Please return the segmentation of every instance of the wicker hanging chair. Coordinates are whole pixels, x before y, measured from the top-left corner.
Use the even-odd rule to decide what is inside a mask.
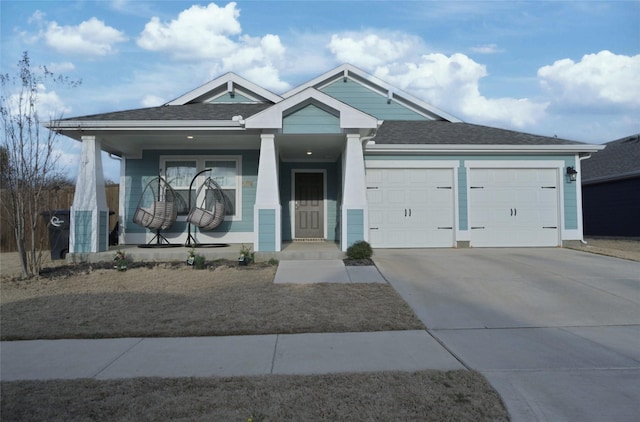
[[[223,191],[219,184],[209,177],[208,177],[202,185],[197,189],[196,198],[200,198],[200,202],[192,208],[187,217],[187,221],[192,224],[203,230],[212,230],[218,227],[224,220],[227,208],[227,201]]]
[[[161,231],[171,227],[177,218],[178,199],[176,193],[169,184],[163,177],[159,176],[153,179],[146,185],[138,202],[133,217],[133,222],[141,226],[152,230],[156,230],[156,235],[147,245],[151,245],[155,239],[158,245],[164,243],[169,243],[165,237],[161,235]]]

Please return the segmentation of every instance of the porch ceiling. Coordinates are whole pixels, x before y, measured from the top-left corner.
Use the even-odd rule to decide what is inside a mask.
[[[336,161],[340,156],[343,150],[346,138],[344,134],[278,134],[275,138],[280,157],[284,161]],[[307,152],[313,153],[309,156]]]
[[[223,133],[219,130],[197,130],[195,131],[120,131],[116,132],[84,131],[82,135],[96,136],[101,142],[102,150],[115,155],[130,157],[140,157],[143,150],[206,150],[211,149],[236,150],[251,149],[255,150],[260,148],[260,136],[258,132],[236,131]],[[285,161],[336,161],[340,156],[344,146],[345,134],[276,134],[275,140],[281,159]],[[81,137],[76,133],[72,137],[76,139]],[[308,155],[309,150],[312,154]]]

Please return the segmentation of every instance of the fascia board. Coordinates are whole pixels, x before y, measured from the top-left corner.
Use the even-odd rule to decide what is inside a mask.
[[[320,84],[324,84],[344,76],[345,70],[347,74],[352,73],[361,79],[365,80],[374,85],[376,85],[379,91],[391,91],[395,97],[406,102],[412,103],[430,113],[453,123],[462,122],[462,120],[419,99],[406,92],[394,87],[386,82],[350,64],[343,64],[317,77],[312,80],[297,87],[283,94],[283,98],[288,98],[301,92],[309,88],[315,87]]]
[[[138,130],[161,129],[185,129],[208,128],[225,128],[227,127],[235,129],[242,127],[241,122],[229,120],[186,120],[182,121],[170,120],[166,121],[152,120],[131,120],[113,121],[68,120],[64,121],[55,121],[49,122],[44,126],[52,130],[89,130]]]
[[[272,106],[265,110],[250,117],[245,120],[245,127],[248,129],[282,129],[283,114],[291,108],[307,100],[312,99],[340,112],[340,128],[347,129],[378,128],[378,122],[376,118],[360,111],[321,92],[313,88],[307,88],[307,89]]]
[[[234,73],[229,72],[169,102],[165,105],[183,105],[217,88],[222,85],[226,85],[230,81],[237,84],[250,91],[266,99],[275,103],[282,101],[283,98],[241,77]]]
[[[378,153],[382,154],[393,153],[411,153],[415,152],[462,153],[466,152],[475,153],[569,153],[574,154],[584,152],[596,152],[605,148],[601,145],[591,145],[587,144],[581,145],[469,145],[462,144],[458,145],[444,144],[375,144],[371,142],[366,145],[366,153]]]

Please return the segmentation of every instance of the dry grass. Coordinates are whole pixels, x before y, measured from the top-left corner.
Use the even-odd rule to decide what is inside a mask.
[[[640,261],[640,239],[603,238],[586,238],[586,244],[576,243],[572,244],[570,248],[587,252],[636,261]]]
[[[154,268],[137,268],[122,272],[111,269],[99,269],[59,279],[1,280],[0,315],[2,322],[1,340],[80,338],[209,336],[319,332],[349,332],[418,329],[425,329],[411,309],[388,284],[329,284],[277,285],[273,283],[276,266],[242,268],[221,266],[211,270],[196,270],[181,264],[174,266],[158,266]]]
[[[154,268],[135,268],[122,273],[111,269],[95,269],[65,277],[19,281],[6,276],[4,259],[0,301],[3,339],[120,337],[127,336],[176,336],[425,329],[412,311],[388,284],[335,284],[273,285],[276,267],[222,268],[199,271],[180,265],[161,265]],[[422,371],[414,373],[392,372],[303,376],[269,376],[226,378],[146,378],[100,381],[94,379],[1,382],[1,413],[3,421],[34,420],[59,421],[92,420],[134,421],[159,420],[220,421],[347,420],[507,421],[508,415],[499,397],[482,376],[474,371]]]
[[[250,417],[255,421],[363,421],[367,420],[392,421],[424,420],[437,421],[508,421],[508,415],[498,396],[479,373],[471,371],[422,371],[414,373],[391,372],[387,373],[308,376],[272,376],[229,378],[189,378],[169,379],[149,378],[106,381],[83,380],[34,382],[2,382],[2,419],[7,421],[22,420],[71,421],[78,420],[143,421],[168,420],[211,421],[247,421]]]

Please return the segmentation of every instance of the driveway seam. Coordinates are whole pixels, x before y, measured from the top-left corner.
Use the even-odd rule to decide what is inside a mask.
[[[425,329],[425,330],[433,339],[459,362],[464,368],[468,370],[472,370],[474,368],[472,368],[468,365],[455,353],[440,339],[433,333],[432,333],[430,329]]]
[[[278,342],[279,340],[280,334],[276,334],[276,338],[273,351],[271,366],[270,371],[269,373],[272,374],[274,373],[275,362],[277,353]]]

